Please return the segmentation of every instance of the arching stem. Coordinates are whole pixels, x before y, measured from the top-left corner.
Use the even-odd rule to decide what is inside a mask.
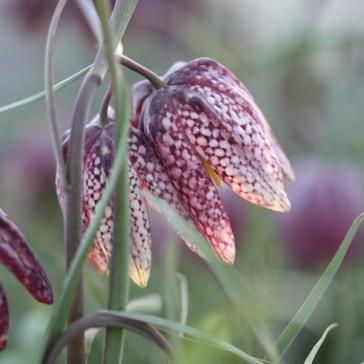
[[[126,56],[124,55],[120,55],[119,58],[119,62],[126,67],[148,79],[155,89],[160,89],[165,87],[166,86],[164,82],[157,74]]]
[[[112,96],[112,85],[111,83],[108,89],[102,102],[99,114],[101,126],[106,127],[109,123],[108,109]]]

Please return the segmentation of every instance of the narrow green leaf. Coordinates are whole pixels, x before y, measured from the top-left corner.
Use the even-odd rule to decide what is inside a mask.
[[[181,273],[177,273],[177,278],[179,282],[180,288],[180,310],[178,323],[179,322],[182,324],[186,324],[187,320],[188,312],[188,286],[186,277],[182,274]]]
[[[337,324],[333,324],[328,327],[327,327],[319,341],[316,344],[311,351],[309,355],[305,361],[304,364],[312,364],[315,357],[318,351],[322,345],[327,335],[333,328],[337,327]]]
[[[118,149],[123,148],[121,152],[124,155],[123,166],[121,173],[116,183],[114,211],[113,252],[110,267],[108,302],[108,308],[115,310],[126,310],[129,294],[129,258],[130,254],[129,241],[130,232],[129,223],[129,183],[127,163],[128,154],[127,145],[126,145],[129,121],[129,97],[126,83],[119,68],[114,55],[114,35],[110,30],[108,20],[108,5],[102,0],[97,0],[96,5],[101,22],[104,40],[104,50],[107,61],[111,79],[112,90],[115,98],[116,118],[116,137],[118,141],[117,146]],[[103,364],[116,364],[122,362],[124,340],[126,335],[123,330],[112,327],[108,327],[105,334],[103,360]],[[115,7],[116,10],[122,5],[128,5],[132,9],[128,16],[124,18],[124,22],[119,23],[125,28],[135,8],[136,0],[117,0]],[[118,43],[120,38],[116,38]]]
[[[41,99],[44,99],[46,95],[46,91],[41,91],[41,92],[4,106],[0,107],[0,115],[7,112]],[[60,90],[79,79],[87,73],[91,68],[94,65],[92,64],[74,74],[58,83],[54,85],[53,89],[55,92]]]
[[[259,313],[256,309],[256,304],[248,289],[240,278],[234,271],[232,267],[222,263],[212,250],[208,243],[199,231],[193,229],[176,213],[172,210],[167,203],[146,192],[145,193],[146,197],[161,210],[175,229],[196,245],[208,262],[212,272],[229,299],[237,309],[237,313],[246,320],[257,338],[266,351],[268,351],[273,360],[278,359],[278,354],[275,349],[269,332]],[[242,301],[247,309],[242,309]]]
[[[364,212],[356,218],[345,237],[337,252],[316,284],[296,314],[280,336],[275,345],[282,356],[291,344],[306,322],[319,302],[321,298],[330,284],[334,276],[338,270],[347,252],[358,229],[364,219]]]
[[[127,329],[133,331],[138,334],[145,337],[149,340],[157,345],[166,352],[170,359],[173,356],[172,349],[169,343],[162,334],[153,327],[142,321],[113,315],[106,312],[99,312],[90,316],[82,318],[70,324],[66,330],[58,337],[43,363],[44,364],[53,364],[61,351],[66,346],[74,339],[74,337],[82,333],[87,330],[106,327],[106,328],[123,329]]]
[[[166,245],[163,258],[162,284],[163,292],[163,304],[164,316],[168,319],[174,321],[178,321],[179,312],[180,300],[178,289],[176,273],[177,273],[177,246],[176,241],[171,238]]]
[[[202,332],[200,330],[175,322],[159,317],[141,314],[137,314],[129,312],[105,311],[99,311],[99,314],[109,315],[115,320],[118,318],[126,318],[154,326],[160,330],[170,333],[178,337],[182,331],[186,338],[192,339],[205,344],[210,345],[228,352],[235,355],[250,364],[261,364],[260,360],[251,356],[243,351],[224,341]]]

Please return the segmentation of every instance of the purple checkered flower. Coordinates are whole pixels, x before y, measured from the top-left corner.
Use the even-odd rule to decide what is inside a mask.
[[[49,304],[53,303],[53,295],[51,286],[48,279],[37,258],[22,234],[17,227],[0,208],[0,261],[8,270],[12,272],[33,297],[41,303]],[[5,348],[7,339],[6,335],[9,327],[9,316],[6,297],[3,287],[0,282],[0,351]]]
[[[140,138],[147,146],[138,149],[135,154],[144,159],[149,179],[155,178],[156,164],[163,166],[169,182],[173,187],[179,200],[175,207],[180,210],[181,215],[192,221],[204,235],[216,253],[223,261],[232,264],[235,256],[235,244],[229,220],[219,196],[214,181],[218,184],[224,183],[244,199],[266,208],[281,212],[290,210],[290,203],[284,190],[283,177],[290,181],[294,180],[294,174],[289,162],[266,120],[246,87],[225,67],[213,60],[202,58],[187,63],[177,62],[163,78],[165,86],[155,90],[149,81],[142,81],[134,86],[134,118],[138,123]],[[158,195],[169,202],[170,194],[163,183],[159,183]],[[152,157],[143,157],[143,150],[153,150]]]
[[[95,213],[96,206],[101,198],[110,175],[113,164],[115,152],[114,129],[114,123],[110,122],[107,126],[102,125],[98,118],[86,125],[82,185],[82,217],[83,233],[88,227],[92,217]],[[130,276],[135,283],[142,287],[146,286],[150,274],[151,258],[151,243],[149,221],[147,209],[142,191],[142,184],[130,162],[128,163],[129,179],[130,209],[130,267],[129,272]],[[98,272],[104,275],[108,275],[108,261],[112,253],[114,197],[111,197],[100,223],[93,245],[88,254],[88,261]],[[57,193],[62,210],[64,211],[64,193],[60,181],[58,173],[56,179]],[[67,161],[69,135],[67,132],[62,147],[65,161]]]

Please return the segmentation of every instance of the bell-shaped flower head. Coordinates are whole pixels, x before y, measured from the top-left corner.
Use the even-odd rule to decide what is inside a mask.
[[[115,152],[114,129],[114,123],[110,122],[104,127],[97,117],[85,127],[85,144],[82,174],[82,217],[83,233],[87,229],[94,214],[96,206],[101,199],[113,166]],[[150,276],[151,258],[151,243],[149,219],[144,197],[141,190],[141,181],[130,163],[128,163],[129,179],[130,211],[130,265],[129,274],[133,281],[140,286],[145,287]],[[112,253],[114,214],[114,198],[111,197],[97,231],[94,243],[88,254],[88,261],[98,272],[104,275],[108,274],[108,261]],[[56,178],[57,193],[62,210],[65,209],[63,188],[60,184],[60,179],[58,174]],[[62,147],[65,161],[67,161],[67,154],[69,139],[69,134],[66,132]]]
[[[135,85],[133,89],[134,120],[138,121],[138,129],[144,134],[165,170],[182,203],[195,224],[203,233],[219,257],[227,263],[233,263],[235,254],[234,239],[229,220],[212,179],[219,183],[223,182],[239,195],[252,203],[277,211],[288,211],[291,206],[284,189],[283,177],[290,181],[294,180],[294,174],[289,162],[266,120],[246,87],[225,67],[213,60],[202,58],[186,63],[178,62],[163,78],[165,86],[155,90],[149,81],[143,81]]]
[[[35,299],[42,303],[49,304],[53,303],[53,292],[49,281],[36,256],[22,234],[17,227],[0,208],[0,262],[13,274]],[[3,287],[0,282],[0,351],[6,346],[6,335],[8,330],[9,318],[6,299]]]

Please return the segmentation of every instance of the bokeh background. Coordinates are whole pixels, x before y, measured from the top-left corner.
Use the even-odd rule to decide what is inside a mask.
[[[364,3],[358,0],[291,0],[259,1],[235,0],[140,0],[123,41],[125,54],[162,75],[174,62],[205,56],[214,58],[232,70],[252,92],[293,164],[297,175],[296,183],[286,187],[292,203],[292,212],[282,215],[253,206],[226,190],[221,190],[235,232],[238,256],[234,267],[244,278],[271,331],[273,338],[277,337],[296,311],[334,254],[355,216],[364,210],[364,102]],[[41,100],[0,115],[0,205],[19,226],[38,255],[53,285],[57,300],[65,273],[63,255],[62,218],[56,199],[54,183],[55,167],[48,130],[45,103]],[[226,298],[204,263],[186,249],[161,217],[151,212],[153,223],[153,263],[151,280],[146,290],[131,286],[131,299],[149,296],[158,314],[163,287],[166,256],[176,249],[178,258],[175,264],[188,281],[189,324],[225,340],[256,356],[264,354],[245,321],[237,323],[229,310]],[[363,229],[361,229],[343,266],[311,318],[285,356],[286,363],[301,363],[327,326],[334,322],[339,323],[320,351],[316,362],[324,364],[358,363],[364,361],[364,253]],[[43,73],[46,33],[56,1],[28,0],[0,1],[0,107],[43,90]],[[0,356],[0,364],[37,363],[42,338],[53,308],[43,306],[30,297],[10,273],[0,266],[0,278],[6,290],[11,316],[8,347]],[[55,52],[55,73],[58,82],[92,62],[97,46],[76,5],[70,2],[60,23]],[[125,363],[160,363],[164,355],[145,340],[129,334],[126,345]],[[87,313],[103,306],[106,301],[107,281],[85,266]],[[56,93],[62,130],[68,129],[79,81]],[[220,354],[190,344],[191,363],[223,362]],[[102,340],[97,337],[88,363],[99,363]],[[92,106],[93,114],[98,110],[105,88],[101,87]],[[139,76],[126,71],[129,84],[141,80]],[[254,308],[241,301],[241,310],[247,313]]]

